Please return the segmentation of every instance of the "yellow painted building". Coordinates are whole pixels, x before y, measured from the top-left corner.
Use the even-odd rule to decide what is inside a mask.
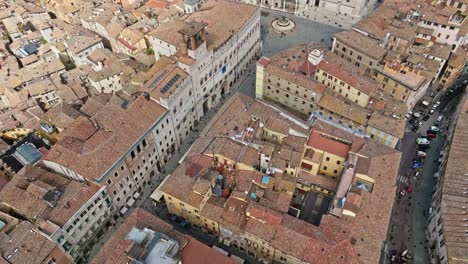
[[[306,146],[303,157],[301,163],[301,170],[312,174],[319,175],[319,174],[326,175],[330,177],[336,178],[340,175],[346,158],[338,155],[316,148],[310,146]]]
[[[406,104],[411,109],[424,94],[429,84],[424,76],[421,75],[419,71],[413,70],[407,66],[403,65],[397,69],[385,65],[384,67],[376,68],[373,74],[373,79],[382,84],[385,92],[394,98]]]
[[[324,84],[328,87],[332,89],[346,99],[359,105],[360,106],[365,107],[368,103],[370,99],[370,93],[369,95],[362,92],[348,83],[342,80],[331,74],[317,68],[317,70],[314,77],[316,81]]]
[[[265,127],[263,128],[262,139],[263,139],[269,142],[281,145],[285,137],[286,139],[287,135],[288,134],[285,134],[278,132],[272,130]]]

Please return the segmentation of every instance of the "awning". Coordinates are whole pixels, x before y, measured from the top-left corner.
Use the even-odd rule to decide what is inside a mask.
[[[127,204],[130,208],[135,202],[136,201],[132,198],[130,198],[127,202]]]
[[[133,198],[137,199],[138,198],[140,197],[140,193],[136,192],[135,192],[133,196]]]
[[[127,207],[123,207],[120,211],[120,214],[124,215],[128,210],[128,208]]]

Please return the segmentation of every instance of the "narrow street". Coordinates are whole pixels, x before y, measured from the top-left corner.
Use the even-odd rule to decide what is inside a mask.
[[[410,124],[408,124],[405,135],[400,145],[400,150],[402,153],[399,175],[396,184],[398,188],[397,195],[393,208],[389,231],[387,239],[387,254],[394,250],[398,257],[403,251],[408,250],[410,256],[412,256],[412,260],[406,263],[430,263],[426,243],[425,230],[427,223],[428,212],[431,205],[432,195],[435,190],[437,179],[433,175],[439,171],[439,165],[438,161],[440,153],[443,149],[447,139],[445,135],[448,128],[453,124],[452,119],[453,110],[459,102],[460,96],[453,96],[449,97],[442,97],[433,101],[441,100],[441,106],[431,116],[427,113],[429,109],[427,109],[422,116],[429,115],[429,119],[423,123],[417,131],[411,132]],[[440,130],[436,138],[431,140],[430,148],[425,151],[427,156],[423,161],[423,166],[417,177],[414,176],[416,172],[412,167],[413,160],[417,158],[418,145],[416,143],[416,138],[426,135],[426,131],[437,122],[436,120],[439,115],[443,115],[444,119],[439,126]],[[404,195],[398,194],[408,186],[412,189],[411,193],[407,193]],[[390,258],[388,256],[384,263],[391,263]],[[394,263],[404,263],[397,258]]]

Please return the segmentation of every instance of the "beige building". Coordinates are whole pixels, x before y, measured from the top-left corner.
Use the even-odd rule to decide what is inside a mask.
[[[384,47],[382,47],[378,41],[353,30],[348,31],[343,31],[335,34],[332,51],[343,59],[359,67],[360,70],[368,74],[370,74],[375,67],[382,63],[387,52]]]
[[[79,110],[90,118],[78,117],[69,128],[59,134],[58,141],[43,159],[44,166],[71,179],[79,181],[90,181],[107,187],[114,209],[124,215],[142,193],[143,189],[156,179],[157,174],[179,146],[174,133],[174,125],[166,110],[156,103],[142,96],[133,101],[127,103],[115,96],[111,96],[107,101],[89,99]],[[89,151],[77,151],[83,148]]]
[[[463,72],[466,67],[468,59],[467,60],[468,52],[461,48],[456,52],[451,54],[446,67],[442,74],[440,81],[440,85],[443,90],[451,86]]]
[[[93,183],[83,183],[70,180],[37,167],[26,166],[0,191],[0,195],[3,205],[10,210],[3,212],[15,215],[20,215],[32,223],[46,236],[60,247],[69,257],[75,261],[85,257],[83,250],[87,244],[94,240],[108,222],[112,214],[112,203],[105,186],[101,187]]]
[[[299,46],[284,51],[274,56],[270,59],[263,57],[257,62],[256,83],[256,97],[261,98],[268,101],[272,101],[282,106],[305,119],[315,110],[323,92],[326,86],[313,81],[310,77],[314,69],[307,64],[304,66],[307,60],[307,48],[303,46]]]
[[[122,30],[117,38],[117,46],[114,52],[122,53],[131,56],[133,56],[140,52],[145,52],[148,47],[146,39],[144,33],[135,28],[126,28]]]
[[[277,114],[269,106],[238,95],[227,102],[210,124],[210,129],[203,132],[185,159],[158,189],[168,206],[169,212],[178,215],[202,230],[216,235],[225,245],[234,247],[266,263],[282,262],[293,263],[315,263],[319,261],[331,263],[345,262],[349,263],[378,262],[381,250],[374,247],[386,239],[390,210],[380,210],[391,207],[394,198],[389,189],[393,189],[399,166],[400,153],[373,140],[347,132],[331,123],[316,121],[303,153],[313,151],[317,153],[302,158],[302,163],[310,156],[319,162],[316,167],[311,167],[307,175],[303,166],[296,177],[277,172],[267,173],[256,170],[243,170],[233,166],[216,167],[212,156],[201,154],[216,142],[215,146],[223,144],[218,138],[251,135],[255,138],[242,139],[244,146],[258,146],[258,158],[267,150],[270,143],[261,140],[263,133],[252,128],[250,116],[254,116],[262,123]],[[308,209],[302,208],[300,201],[305,195],[325,195],[330,202],[330,210],[320,216],[321,220],[316,226],[311,224]],[[367,243],[352,243],[350,238],[358,234]],[[280,117],[293,129],[298,129],[296,123]],[[298,209],[297,219],[287,213],[294,208]],[[292,184],[294,196],[288,191],[288,182]],[[374,230],[372,234],[363,230]],[[282,142],[286,144],[288,140],[284,138]],[[318,231],[322,236],[316,237]],[[330,192],[324,193],[329,188]]]
[[[378,68],[376,68],[373,74],[373,79],[382,84],[384,91],[392,97],[406,104],[408,109],[412,109],[416,104],[424,95],[429,87],[430,81],[426,77],[422,75],[420,71],[395,62],[393,63],[389,63]]]
[[[4,214],[0,214],[0,221],[7,224],[7,225],[3,227],[0,233],[0,249],[2,252],[2,260],[5,263],[19,264],[24,263],[39,263],[43,264],[54,263],[64,263],[62,264],[74,263],[62,250],[36,227],[28,221],[21,221],[12,217],[10,217]]]
[[[362,132],[367,131],[371,135],[388,146],[395,147],[404,134],[404,122],[401,118],[407,112],[407,106],[390,97],[383,88],[383,84],[369,77],[367,73],[375,68],[380,67],[386,51],[368,38],[354,32],[335,39],[335,47],[341,47],[341,52],[325,52],[313,44],[299,46],[282,52],[269,59],[262,57],[257,64],[256,87],[256,97],[278,104],[303,119],[307,119],[314,115],[334,122],[344,127]],[[354,56],[357,48],[351,49],[349,44],[342,46],[345,42],[338,39],[345,39],[347,43],[351,42],[351,37],[355,35],[364,39],[360,42],[376,45],[379,56],[368,61],[363,68],[361,55],[358,55],[359,60],[349,59],[351,55]],[[380,122],[380,118],[385,121]]]

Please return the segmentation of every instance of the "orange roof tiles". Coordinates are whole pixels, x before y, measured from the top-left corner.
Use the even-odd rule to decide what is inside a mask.
[[[59,164],[71,170],[88,179],[98,179],[119,160],[130,147],[134,143],[164,115],[166,111],[163,107],[152,101],[147,100],[143,97],[138,97],[126,110],[111,103],[107,103],[100,109],[95,114],[92,118],[78,117],[70,127],[59,135],[59,140],[43,158],[43,160],[51,161]],[[94,123],[98,123],[100,128],[96,128]]]
[[[362,92],[368,95],[373,95],[379,86],[379,83],[369,77],[364,75],[360,73],[359,67],[356,66],[340,57],[332,52],[326,51],[324,54],[324,59],[315,67],[335,77],[339,79]]]
[[[280,223],[282,218],[282,214],[275,211],[271,209],[254,203],[250,203],[247,209],[247,211],[251,217],[271,225],[276,225]]]
[[[213,249],[193,238],[187,235],[184,236],[188,242],[180,251],[181,262],[185,264],[209,264],[213,263],[234,264],[238,263],[235,260],[228,257]]]
[[[308,146],[328,152],[338,156],[341,157],[345,158],[350,150],[350,146],[348,145],[324,136],[319,131],[313,130],[312,130],[307,144]]]

